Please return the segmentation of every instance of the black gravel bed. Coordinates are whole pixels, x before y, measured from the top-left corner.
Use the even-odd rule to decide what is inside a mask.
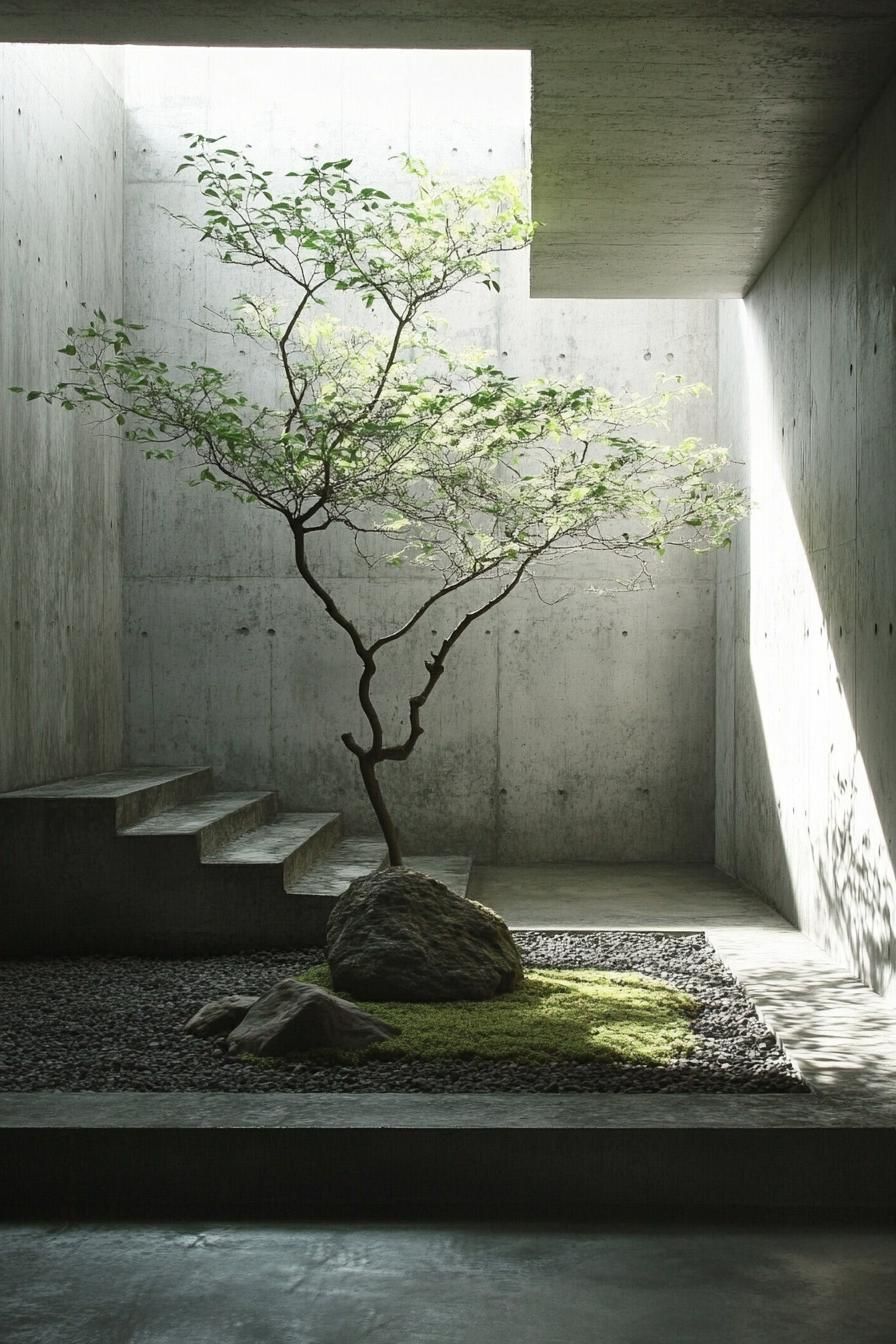
[[[469,1061],[436,1064],[382,1060],[351,1066],[329,1063],[279,1062],[271,1067],[228,1057],[221,1043],[184,1034],[183,1023],[206,1002],[229,993],[261,994],[279,980],[326,959],[322,948],[169,960],[129,957],[76,957],[0,962],[0,1091],[281,1092],[565,1092],[790,1093],[809,1091],[738,983],[700,933],[678,936],[638,932],[524,932],[513,934],[525,965],[568,969],[587,967],[639,972],[690,992],[702,1005],[692,1024],[699,1043],[694,1053],[664,1066],[561,1062],[537,1066]]]

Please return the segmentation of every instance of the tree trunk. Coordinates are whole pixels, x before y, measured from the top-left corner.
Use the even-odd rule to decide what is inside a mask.
[[[389,867],[402,867],[402,857],[396,827],[384,799],[376,773],[376,763],[365,755],[359,758],[359,765],[365,788],[388,848]]]

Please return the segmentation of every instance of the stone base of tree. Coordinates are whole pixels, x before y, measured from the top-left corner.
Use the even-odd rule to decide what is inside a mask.
[[[482,1000],[520,988],[524,982],[520,956],[505,922],[490,908],[455,893],[442,883],[409,868],[389,868],[354,881],[335,903],[327,926],[327,953],[334,989],[368,1001],[415,1001]]]

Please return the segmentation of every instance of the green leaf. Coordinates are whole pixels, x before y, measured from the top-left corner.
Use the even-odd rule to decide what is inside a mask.
[[[702,522],[712,545],[725,544],[724,535],[741,512],[737,495],[719,495],[706,483],[719,458],[628,436],[630,426],[660,422],[666,397],[618,399],[579,380],[512,379],[487,352],[452,353],[440,339],[428,309],[463,283],[501,292],[493,270],[500,252],[525,246],[533,234],[518,193],[510,181],[463,185],[438,183],[419,162],[398,156],[414,179],[406,202],[350,178],[350,158],[319,165],[308,156],[290,195],[274,197],[269,176],[215,138],[186,134],[198,156],[183,156],[200,182],[198,220],[180,219],[208,239],[223,260],[283,272],[291,255],[315,277],[289,353],[294,389],[302,388],[298,417],[288,392],[268,406],[251,403],[235,377],[197,363],[128,351],[126,331],[143,329],[95,311],[59,352],[76,358],[83,344],[92,357],[85,377],[32,395],[69,408],[95,403],[122,424],[125,440],[166,442],[166,427],[199,457],[200,479],[241,499],[287,500],[313,496],[325,465],[332,474],[327,504],[339,520],[355,512],[363,529],[383,533],[382,519],[407,546],[383,561],[395,566],[425,563],[476,578],[495,558],[507,572],[551,538],[580,536],[586,549],[588,531],[608,518],[637,520],[629,552],[653,546],[636,538],[653,530],[660,550],[667,530],[693,547],[702,531],[684,526],[686,516]],[[360,306],[397,312],[408,312],[393,350],[386,329],[356,316]],[[354,325],[326,309],[324,283],[358,295]],[[287,321],[263,285],[262,324],[281,334]],[[252,378],[247,340],[238,339],[240,364]],[[147,448],[147,456],[170,461],[175,449]],[[581,461],[577,441],[594,452],[586,465]],[[224,481],[202,463],[220,461]],[[134,413],[115,413],[128,397]]]
[[[60,348],[58,352],[69,356],[73,356],[77,354],[76,346],[70,344]]]
[[[28,392],[27,397],[27,401],[32,401],[38,398],[42,395],[40,391],[33,390]]]
[[[8,390],[13,393],[21,393],[24,389],[21,387],[10,387]]]

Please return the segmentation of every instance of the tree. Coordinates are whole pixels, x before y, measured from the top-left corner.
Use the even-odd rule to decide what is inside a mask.
[[[646,557],[674,543],[702,549],[727,543],[729,528],[745,508],[739,491],[715,479],[726,454],[691,437],[671,446],[640,435],[659,423],[672,401],[704,390],[666,379],[654,397],[619,400],[603,388],[542,378],[522,383],[483,354],[456,352],[443,343],[431,307],[468,281],[497,291],[499,254],[528,246],[534,230],[514,181],[506,177],[460,186],[436,180],[418,160],[402,158],[411,189],[406,200],[355,180],[349,159],[321,162],[311,158],[280,178],[219,138],[189,133],[189,148],[178,170],[194,174],[207,206],[200,221],[176,215],[228,264],[265,274],[266,292],[237,295],[223,329],[252,342],[276,361],[283,394],[274,406],[252,400],[233,372],[195,362],[173,365],[137,344],[140,325],[95,310],[84,327],[67,329],[71,376],[51,390],[27,396],[114,417],[128,441],[144,443],[147,457],[169,459],[186,447],[199,459],[198,481],[277,511],[291,528],[297,571],[350,642],[359,661],[358,697],[370,734],[364,742],[345,732],[394,866],[402,863],[399,837],[376,775],[382,762],[408,759],[423,731],[421,716],[454,647],[470,626],[551,561],[574,550],[601,550],[636,560],[638,579],[646,573]],[[371,634],[333,596],[315,570],[314,537],[331,528],[347,530],[368,563],[424,567],[433,581],[414,613],[398,627]],[[372,697],[379,652],[407,635],[437,603],[463,592],[465,610],[424,663],[417,692],[409,698],[407,727],[390,735]]]

